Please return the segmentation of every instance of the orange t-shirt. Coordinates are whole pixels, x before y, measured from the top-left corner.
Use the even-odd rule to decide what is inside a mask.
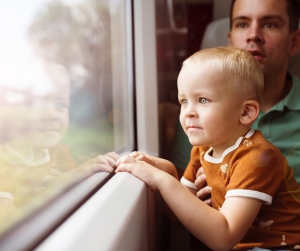
[[[13,199],[17,208],[25,203],[37,192],[45,186],[44,181],[45,176],[49,174],[51,169],[56,169],[63,173],[73,169],[77,166],[68,147],[61,144],[54,149],[49,150],[49,160],[44,163],[39,165],[35,165],[31,166],[24,163],[16,158],[12,161],[8,158],[6,158],[3,148],[0,156],[0,194],[5,197]]]
[[[219,209],[223,204],[226,198],[231,197],[248,197],[257,199],[264,202],[255,220],[249,230],[239,244],[236,245],[235,249],[248,249],[256,247],[285,249],[289,250],[300,249],[300,188],[293,175],[293,169],[289,167],[287,161],[277,148],[265,139],[259,131],[250,130],[245,137],[241,137],[237,140],[236,144],[226,150],[221,158],[215,158],[210,155],[212,150],[210,147],[201,147],[197,146],[193,147],[191,154],[191,159],[181,180],[182,185],[197,189],[194,185],[198,168],[202,165],[206,176],[208,185],[212,187],[212,205],[215,209]]]

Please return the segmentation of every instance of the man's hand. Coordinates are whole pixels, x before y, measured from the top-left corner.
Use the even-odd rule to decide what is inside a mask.
[[[212,202],[211,201],[211,187],[207,186],[206,180],[206,176],[202,167],[200,167],[197,172],[196,177],[196,179],[194,183],[195,185],[199,190],[196,195],[197,197],[207,204],[211,206]]]

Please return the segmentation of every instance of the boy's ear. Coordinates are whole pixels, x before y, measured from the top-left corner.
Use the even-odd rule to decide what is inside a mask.
[[[260,106],[258,102],[254,100],[248,100],[243,103],[243,109],[240,118],[240,122],[245,125],[248,125],[253,123],[257,117],[259,113],[260,109]]]

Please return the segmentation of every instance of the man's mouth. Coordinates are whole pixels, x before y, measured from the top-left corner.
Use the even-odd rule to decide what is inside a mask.
[[[253,57],[257,59],[261,59],[265,57],[265,55],[261,52],[257,50],[248,50],[248,51]]]

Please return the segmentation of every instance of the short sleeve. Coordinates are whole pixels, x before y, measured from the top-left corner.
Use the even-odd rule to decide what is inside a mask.
[[[227,192],[226,197],[241,196],[249,197],[259,199],[265,202],[265,204],[271,204],[273,195],[274,195],[283,179],[283,166],[287,164],[284,158],[276,154],[273,149],[266,145],[262,144],[257,144],[250,146],[244,146],[243,149],[236,154],[233,159],[233,164],[229,174],[230,176],[230,181],[226,188]]]
[[[201,157],[208,148],[209,147],[204,147],[194,146],[192,149],[191,153],[191,157],[187,167],[180,181],[182,184],[190,188],[194,189],[198,189],[194,184],[194,183],[196,179],[196,174],[198,170],[202,165],[201,164]]]

